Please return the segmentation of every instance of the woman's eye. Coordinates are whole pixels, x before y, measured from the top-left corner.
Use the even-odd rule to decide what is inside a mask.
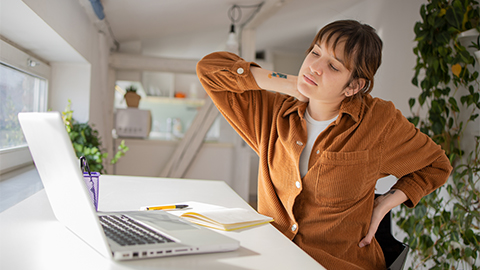
[[[338,71],[337,67],[336,69],[335,66],[334,67],[331,63],[330,65],[331,69],[335,70],[333,71]]]
[[[316,56],[319,56],[319,52],[318,54],[317,52],[312,50],[312,52],[311,53]]]

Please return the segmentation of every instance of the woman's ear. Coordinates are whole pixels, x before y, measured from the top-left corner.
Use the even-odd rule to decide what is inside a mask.
[[[349,97],[354,95],[358,93],[359,91],[365,87],[366,83],[366,79],[362,78],[357,78],[359,79],[354,79],[345,90],[345,96]]]

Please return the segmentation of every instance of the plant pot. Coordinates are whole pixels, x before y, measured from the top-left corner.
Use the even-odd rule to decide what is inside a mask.
[[[141,96],[134,92],[127,92],[124,96],[125,99],[128,107],[131,107],[138,108],[140,99],[141,99]]]
[[[466,31],[459,33],[458,37],[461,38],[472,37],[476,37],[480,34],[479,33],[475,28],[471,28],[473,29],[470,29]]]
[[[478,64],[479,62],[480,64],[480,50],[476,51],[475,50],[474,54]]]

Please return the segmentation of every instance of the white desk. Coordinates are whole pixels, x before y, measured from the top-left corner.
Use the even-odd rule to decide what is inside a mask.
[[[231,232],[220,232],[240,241],[241,247],[234,252],[179,256],[123,262],[118,262],[102,256],[77,237],[55,219],[44,190],[43,190],[0,214],[0,269],[117,269],[206,269],[210,270],[241,269],[325,269],[269,224]],[[230,207],[250,208],[228,185],[221,181],[214,181],[156,178],[103,175],[100,180],[100,194],[99,211],[137,210],[144,205],[167,204],[185,201],[196,201]]]

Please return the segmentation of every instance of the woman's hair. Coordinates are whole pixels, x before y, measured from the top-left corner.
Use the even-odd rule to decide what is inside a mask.
[[[344,42],[344,50],[345,64],[346,68],[352,72],[351,76],[345,87],[356,79],[362,78],[366,80],[366,85],[355,95],[361,98],[370,93],[373,88],[374,82],[374,76],[381,63],[382,49],[383,43],[377,34],[375,29],[368,25],[360,23],[354,20],[339,20],[331,23],[323,27],[317,34],[310,47],[307,52],[308,53],[313,49],[314,45],[323,42],[333,45],[333,52],[339,42]]]

